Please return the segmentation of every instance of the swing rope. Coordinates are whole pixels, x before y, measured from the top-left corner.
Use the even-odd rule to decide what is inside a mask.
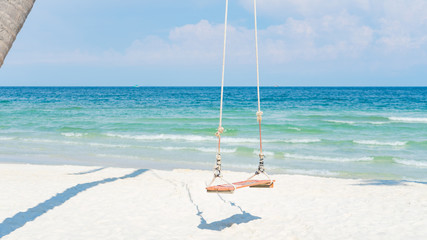
[[[259,125],[259,138],[260,146],[259,161],[259,165],[254,175],[249,178],[250,179],[262,173],[263,174],[270,180],[271,185],[272,181],[270,177],[266,172],[264,166],[264,157],[262,146],[262,141],[261,126],[262,116],[263,112],[261,111],[260,96],[259,70],[258,40],[257,27],[257,15],[256,0],[254,0],[254,18],[255,36],[255,40],[256,62],[257,84],[258,110],[256,114],[257,118],[257,121]]]
[[[212,185],[216,178],[219,178],[228,184],[232,185],[236,191],[236,186],[223,178],[221,172],[221,135],[224,131],[222,124],[223,102],[224,82],[225,62],[226,46],[227,23],[228,11],[228,0],[226,0],[224,32],[223,60],[222,67],[221,93],[220,108],[219,125],[216,133],[215,134],[218,139],[218,144],[216,158],[216,164],[214,168],[214,176],[209,186]],[[259,165],[254,175],[249,178],[250,179],[262,173],[270,180],[270,185],[273,182],[269,176],[265,171],[264,164],[264,156],[262,146],[261,126],[262,116],[263,112],[261,111],[260,102],[260,94],[259,73],[258,50],[257,25],[256,4],[256,0],[254,0],[254,7],[255,29],[255,36],[256,58],[257,84],[258,110],[256,113],[257,119],[259,126],[260,151],[259,156]]]
[[[224,131],[224,128],[222,126],[223,101],[224,83],[225,64],[226,48],[227,25],[228,11],[228,0],[226,0],[225,14],[224,29],[224,36],[223,55],[222,72],[221,87],[221,91],[220,108],[219,125],[217,131],[215,134],[217,136],[218,140],[217,152],[216,157],[216,164],[214,168],[214,176],[210,184],[208,185],[211,186],[217,177],[218,178],[219,178],[225,182],[233,186],[234,190],[236,190],[236,186],[223,178],[221,172],[221,139],[221,135]]]
[[[256,5],[256,0],[254,0],[254,16],[255,36],[255,41],[256,59],[256,63],[257,83],[257,90],[258,106],[258,110],[256,114],[258,123],[259,123],[259,128],[260,148],[260,159],[262,155],[263,157],[262,147],[261,128],[261,124],[262,116],[263,112],[261,111],[260,100],[260,93],[259,74],[258,45],[257,28],[257,24]]]
[[[226,0],[225,18],[224,29],[224,35],[223,56],[222,70],[221,89],[220,109],[219,124],[217,131],[215,135],[218,137],[218,141],[217,156],[216,155],[217,163],[215,175],[217,177],[221,176],[221,156],[220,151],[221,145],[220,147],[221,139],[221,135],[224,131],[224,127],[223,129],[222,124],[223,102],[224,82],[225,64],[226,44],[227,25],[228,9],[228,0]]]

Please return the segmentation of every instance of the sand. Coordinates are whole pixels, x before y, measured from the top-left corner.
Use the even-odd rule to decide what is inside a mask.
[[[74,166],[59,166],[12,164],[0,164],[0,238],[5,240],[20,239],[194,239],[385,239],[427,239],[427,184],[403,181],[360,180],[328,178],[294,175],[272,175],[277,182],[274,189],[241,189],[232,194],[220,194],[206,193],[205,186],[211,179],[211,172],[207,171],[177,169],[172,171]],[[232,181],[244,180],[250,174],[238,172],[224,172],[225,177]]]

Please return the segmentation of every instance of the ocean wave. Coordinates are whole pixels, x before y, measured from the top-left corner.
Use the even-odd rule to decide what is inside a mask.
[[[374,156],[374,163],[385,164],[391,164],[395,162],[393,156]]]
[[[288,129],[292,130],[301,131],[301,129],[296,127],[288,127]]]
[[[281,143],[279,142],[286,143],[292,143],[296,144],[301,143],[312,143],[319,142],[322,140],[320,139],[263,139],[263,142],[268,143]],[[221,138],[221,141],[227,143],[259,143],[259,139],[257,138],[236,138],[225,137]]]
[[[195,141],[211,141],[216,140],[216,138],[212,136],[213,137],[206,137],[195,135],[176,135],[168,134],[148,135],[125,135],[108,133],[106,135],[110,137],[116,137],[126,139],[147,140],[174,140]]]
[[[267,151],[263,151],[263,154],[268,157],[269,156],[273,156],[276,154],[273,152]],[[258,150],[254,150],[253,153],[254,154],[258,156],[260,153],[260,151]]]
[[[354,125],[355,123],[354,121],[350,121],[336,120],[324,120],[322,121],[328,122],[341,124],[345,124]]]
[[[314,170],[296,169],[287,169],[286,172],[292,174],[304,175],[317,176],[338,176],[339,174],[340,173],[333,172],[326,170]]]
[[[217,151],[217,149],[215,148],[208,148],[202,147],[198,148],[186,147],[161,147],[160,149],[169,151],[182,150],[198,151],[212,153],[216,153]],[[235,148],[231,149],[227,148],[221,148],[221,152],[224,153],[233,153],[237,151],[237,149]]]
[[[329,157],[315,156],[305,155],[293,154],[285,153],[284,156],[285,158],[289,158],[307,160],[321,161],[340,162],[350,162],[367,161],[371,161],[375,158],[371,157],[366,157],[354,158],[334,157]]]
[[[286,140],[281,140],[282,142],[289,143],[312,143],[319,142],[322,140],[320,139],[290,139]]]
[[[68,141],[63,141],[51,139],[30,138],[23,138],[19,140],[21,140],[24,142],[44,143],[64,144],[67,145],[85,145],[97,147],[116,148],[128,148],[132,147],[131,145],[117,144],[109,144],[93,142],[88,142]]]
[[[397,122],[412,123],[427,123],[427,118],[420,118],[404,117],[389,117],[389,120]]]
[[[70,141],[60,141],[52,139],[48,139],[32,138],[22,138],[19,140],[22,140],[24,142],[44,143],[53,143],[58,144],[73,145],[77,145],[82,143]]]
[[[109,154],[95,154],[96,157],[109,158],[118,158],[122,159],[120,158],[136,159],[140,159],[141,158],[137,156],[125,155]]]
[[[367,124],[378,125],[382,125],[390,123],[391,122],[379,121],[359,121],[357,122],[353,121],[335,120],[324,120],[322,121],[328,122],[340,124],[343,124],[354,125],[358,123],[361,124]]]
[[[116,137],[126,139],[130,139],[150,141],[157,140],[185,141],[195,142],[206,141],[217,141],[217,138],[213,136],[186,135],[161,134],[153,135],[125,135],[119,134],[107,133],[106,136],[112,137]],[[320,142],[320,139],[266,139],[262,142],[271,143],[279,142],[290,143],[311,143]],[[220,142],[227,143],[259,143],[259,138],[249,138],[227,137],[222,137]]]
[[[423,162],[414,160],[402,159],[394,159],[395,162],[399,164],[410,166],[420,167],[425,168],[427,168],[427,162]]]
[[[225,137],[221,137],[221,142],[228,143],[258,143],[259,141],[259,139],[257,138],[243,138]],[[273,140],[266,140],[263,142],[268,142]]]
[[[15,138],[9,137],[0,137],[0,141],[7,141],[12,140]]]
[[[221,142],[228,143],[259,143],[260,140],[257,138],[245,138],[227,137],[222,137],[221,140]],[[280,142],[284,140],[272,139],[264,139],[263,142],[271,142],[269,143]]]
[[[408,145],[423,146],[423,147],[427,146],[427,141],[410,141],[409,140]]]
[[[355,140],[352,142],[359,144],[368,145],[372,145],[389,146],[403,146],[407,144],[407,141],[402,141],[386,142],[382,142],[374,140]]]
[[[374,121],[375,122],[369,121],[371,122],[367,122],[365,123],[376,125],[380,125],[387,124],[390,122],[386,122]]]
[[[116,148],[128,148],[133,146],[130,145],[116,144],[112,144],[96,143],[87,143],[88,145],[97,147],[101,147]]]
[[[61,133],[61,135],[68,137],[81,137],[87,135],[87,133],[77,133],[71,132],[67,132],[65,133]]]

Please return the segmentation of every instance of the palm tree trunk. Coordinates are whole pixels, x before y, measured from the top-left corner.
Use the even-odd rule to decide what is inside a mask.
[[[22,27],[26,19],[34,4],[35,0],[0,0],[0,67],[2,66],[3,62],[13,43],[18,33]]]

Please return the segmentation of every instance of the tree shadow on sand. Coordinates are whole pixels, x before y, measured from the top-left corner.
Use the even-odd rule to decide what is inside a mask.
[[[121,180],[130,178],[134,178],[138,176],[147,171],[147,169],[140,169],[128,174],[121,177],[107,178],[102,180],[86,183],[76,185],[67,189],[63,192],[56,195],[51,198],[24,212],[20,212],[13,216],[14,217],[6,218],[0,225],[0,238],[9,234],[18,229],[22,227],[28,222],[32,221],[41,216],[50,210],[65,203],[67,201],[73,197],[84,191],[94,187],[101,184],[109,183]]]
[[[255,216],[245,211],[239,206],[237,205],[233,202],[229,201],[230,205],[239,208],[242,213],[238,214],[236,214],[228,218],[221,220],[212,222],[208,224],[205,218],[201,215],[204,213],[200,211],[199,207],[193,200],[190,192],[187,185],[187,190],[189,198],[192,203],[196,208],[198,212],[196,215],[199,216],[201,222],[198,226],[199,229],[204,229],[216,231],[221,231],[235,224],[239,224],[246,223],[250,222],[254,220],[261,219],[261,217]],[[226,202],[222,197],[218,195],[222,201]]]

